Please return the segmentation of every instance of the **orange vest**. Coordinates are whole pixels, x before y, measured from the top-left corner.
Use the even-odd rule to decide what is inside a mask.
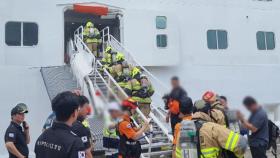
[[[176,115],[179,114],[179,105],[180,105],[179,101],[171,99],[168,104],[169,110],[171,113]]]

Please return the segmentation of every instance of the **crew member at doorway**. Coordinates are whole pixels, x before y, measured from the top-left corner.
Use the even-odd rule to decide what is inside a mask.
[[[251,112],[251,117],[250,115],[248,122],[241,113],[241,112],[238,113],[238,117],[241,121],[241,125],[248,130],[250,134],[249,135],[248,140],[251,152],[253,158],[267,158],[266,153],[267,146],[269,141],[269,140],[268,118],[266,113],[260,105],[259,106],[257,102],[253,97],[247,96],[243,101],[244,106]]]
[[[93,23],[89,21],[90,22],[87,22],[83,32],[84,41],[89,49],[90,49],[94,56],[95,54],[96,58],[98,55],[97,48],[98,50],[98,45],[101,44],[101,38],[99,30],[96,27],[95,28]]]
[[[6,131],[5,136],[5,144],[7,149],[9,153],[9,158],[28,158],[29,152],[28,146],[26,145],[30,143],[29,127],[28,124],[24,121],[25,119],[25,114],[29,112],[26,105],[22,103],[20,103],[15,106],[11,111],[11,116],[12,120],[9,126]]]

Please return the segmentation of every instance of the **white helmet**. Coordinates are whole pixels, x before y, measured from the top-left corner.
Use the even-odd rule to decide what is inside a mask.
[[[121,111],[120,105],[116,102],[111,102],[112,103],[109,103],[108,108],[109,112],[111,110],[117,111]]]

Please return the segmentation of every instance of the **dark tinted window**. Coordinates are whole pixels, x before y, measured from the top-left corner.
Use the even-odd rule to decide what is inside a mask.
[[[167,35],[161,34],[163,35],[157,35],[157,47],[167,47]]]
[[[208,30],[207,33],[207,40],[208,48],[211,49],[217,49],[217,42],[216,31],[214,30]]]
[[[221,30],[208,30],[207,33],[207,44],[209,49],[226,49],[228,46],[227,35],[227,31]]]
[[[228,47],[227,38],[227,32],[225,31],[217,31],[218,46],[219,49],[226,49]]]
[[[12,46],[20,46],[21,44],[21,23],[19,22],[8,22],[7,24],[6,22],[5,29],[5,41],[7,45]]]
[[[275,37],[273,32],[270,32],[258,31],[256,35],[257,41],[257,46],[259,50],[273,50],[275,47]]]
[[[157,16],[156,19],[156,28],[159,29],[165,29],[166,28],[167,18],[164,16]]]
[[[260,31],[256,33],[258,34],[256,35],[257,37],[257,46],[259,50],[265,50],[266,49],[265,38],[265,33]]]
[[[266,32],[266,37],[267,49],[269,50],[273,50],[275,47],[275,37],[273,32]]]
[[[34,23],[23,23],[23,45],[26,46],[30,46],[37,45],[38,41],[38,25]]]

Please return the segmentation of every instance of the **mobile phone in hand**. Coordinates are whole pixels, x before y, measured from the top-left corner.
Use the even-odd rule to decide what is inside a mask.
[[[29,127],[26,122],[27,121],[23,121],[23,126],[24,130],[30,129],[29,128]]]

